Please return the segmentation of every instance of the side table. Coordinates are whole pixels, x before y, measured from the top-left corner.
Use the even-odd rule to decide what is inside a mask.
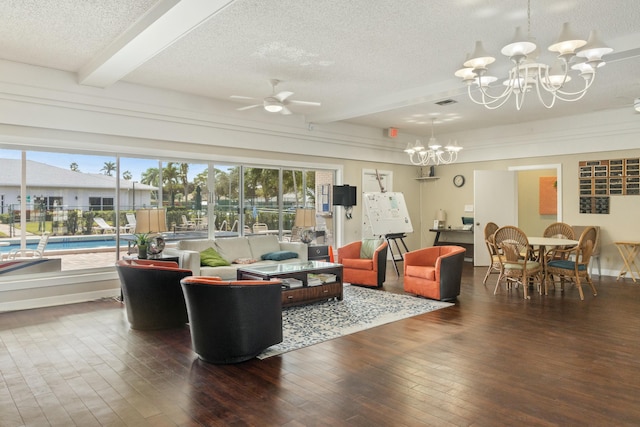
[[[628,272],[635,284],[636,282],[636,273],[639,280],[640,278],[640,270],[635,260],[640,251],[640,242],[621,241],[617,242],[614,242],[624,262],[624,268],[620,272],[616,280],[618,280]]]
[[[161,257],[153,258],[150,257],[146,259],[148,260],[171,261],[175,262],[179,264],[180,258],[177,256],[166,256],[162,254],[159,256]],[[135,260],[139,259],[137,255],[125,255],[122,259],[129,260]]]
[[[325,245],[308,245],[308,260],[321,261],[330,262],[329,246]]]

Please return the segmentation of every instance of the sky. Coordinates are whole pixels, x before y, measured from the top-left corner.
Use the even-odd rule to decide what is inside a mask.
[[[53,153],[47,152],[27,151],[27,160],[31,160],[63,168],[70,168],[71,163],[77,163],[80,172],[102,174],[101,170],[106,162],[116,162],[115,157],[107,156],[84,155],[73,153]],[[140,181],[143,173],[150,168],[158,168],[158,160],[147,159],[131,158],[120,158],[120,167],[122,172],[127,171],[131,172],[133,181]],[[195,176],[205,170],[207,166],[206,164],[200,164],[190,163],[188,175],[189,180],[193,180]],[[0,149],[0,158],[21,159],[21,151]]]

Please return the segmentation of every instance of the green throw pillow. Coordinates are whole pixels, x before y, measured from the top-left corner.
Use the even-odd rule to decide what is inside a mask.
[[[262,260],[267,260],[280,261],[288,259],[297,258],[298,256],[299,255],[295,252],[291,251],[275,251],[277,252],[266,253],[268,254],[263,254],[261,257]]]
[[[372,259],[375,251],[383,242],[385,240],[377,239],[363,239],[360,254],[360,259]]]
[[[200,253],[200,260],[201,266],[208,266],[213,267],[224,266],[228,266],[231,264],[225,260],[216,250],[212,248],[208,248]]]

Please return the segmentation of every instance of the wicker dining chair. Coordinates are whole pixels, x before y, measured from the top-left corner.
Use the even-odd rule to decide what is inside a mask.
[[[543,236],[545,237],[562,238],[566,239],[575,240],[575,234],[573,229],[571,225],[564,223],[560,222],[556,222],[548,226],[544,231]],[[545,254],[547,262],[553,259],[563,259],[560,257],[566,256],[566,252],[560,252],[569,247],[564,246],[554,247],[554,248],[546,254]]]
[[[494,234],[499,227],[496,223],[492,222],[488,222],[484,227],[484,231],[485,243],[489,253],[490,259],[490,264],[485,275],[483,282],[485,285],[488,278],[492,273],[496,273],[501,274],[502,270],[502,264],[499,258],[502,256],[495,245]]]
[[[538,286],[538,291],[541,295],[544,276],[542,264],[538,261],[532,260],[533,252],[526,235],[522,230],[514,226],[503,226],[494,233],[496,247],[501,251],[504,256],[504,260],[501,259],[502,271],[498,278],[494,292],[495,295],[501,282],[505,280],[509,290],[511,282],[521,283],[525,299],[530,299],[528,292],[528,286],[530,281],[537,282]]]
[[[591,257],[596,244],[597,236],[597,230],[590,226],[585,228],[580,237],[578,245],[572,248],[565,249],[562,258],[549,261],[547,265],[547,275],[560,278],[561,291],[564,291],[564,282],[567,280],[574,282],[578,288],[581,301],[584,300],[584,296],[581,284],[581,279],[585,280],[591,287],[594,296],[598,295],[589,273],[588,268]],[[545,283],[545,295],[548,291],[548,279]]]
[[[594,263],[597,263],[598,271],[598,276],[601,277],[601,268],[600,259],[601,247],[600,243],[601,227],[599,226],[593,226],[596,230],[596,238],[595,245],[592,252],[591,256],[590,267],[590,276],[593,277],[593,273]],[[581,236],[582,232],[588,227],[586,226],[572,226],[573,229],[576,236]]]

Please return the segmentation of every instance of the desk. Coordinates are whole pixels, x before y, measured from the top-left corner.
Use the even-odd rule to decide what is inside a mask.
[[[546,247],[554,247],[563,246],[572,247],[578,245],[579,241],[570,239],[559,238],[553,237],[528,237],[528,241],[530,246],[539,246],[540,260],[543,270],[543,283],[545,290],[545,296],[547,292],[546,279],[547,281],[546,254]]]
[[[640,242],[620,241],[615,243],[622,258],[625,266],[620,272],[616,280],[618,280],[628,272],[635,284],[636,282],[636,273],[640,279],[640,271],[635,261],[636,256],[640,253]]]
[[[465,258],[470,258],[473,263],[474,251],[474,244],[472,243],[455,241],[461,236],[465,236],[467,235],[473,237],[473,229],[469,230],[465,230],[460,228],[438,228],[436,229],[429,229],[429,231],[437,233],[436,234],[433,245],[434,246],[454,245],[463,247],[466,249]],[[447,241],[441,242],[439,241],[441,233],[447,236]]]

